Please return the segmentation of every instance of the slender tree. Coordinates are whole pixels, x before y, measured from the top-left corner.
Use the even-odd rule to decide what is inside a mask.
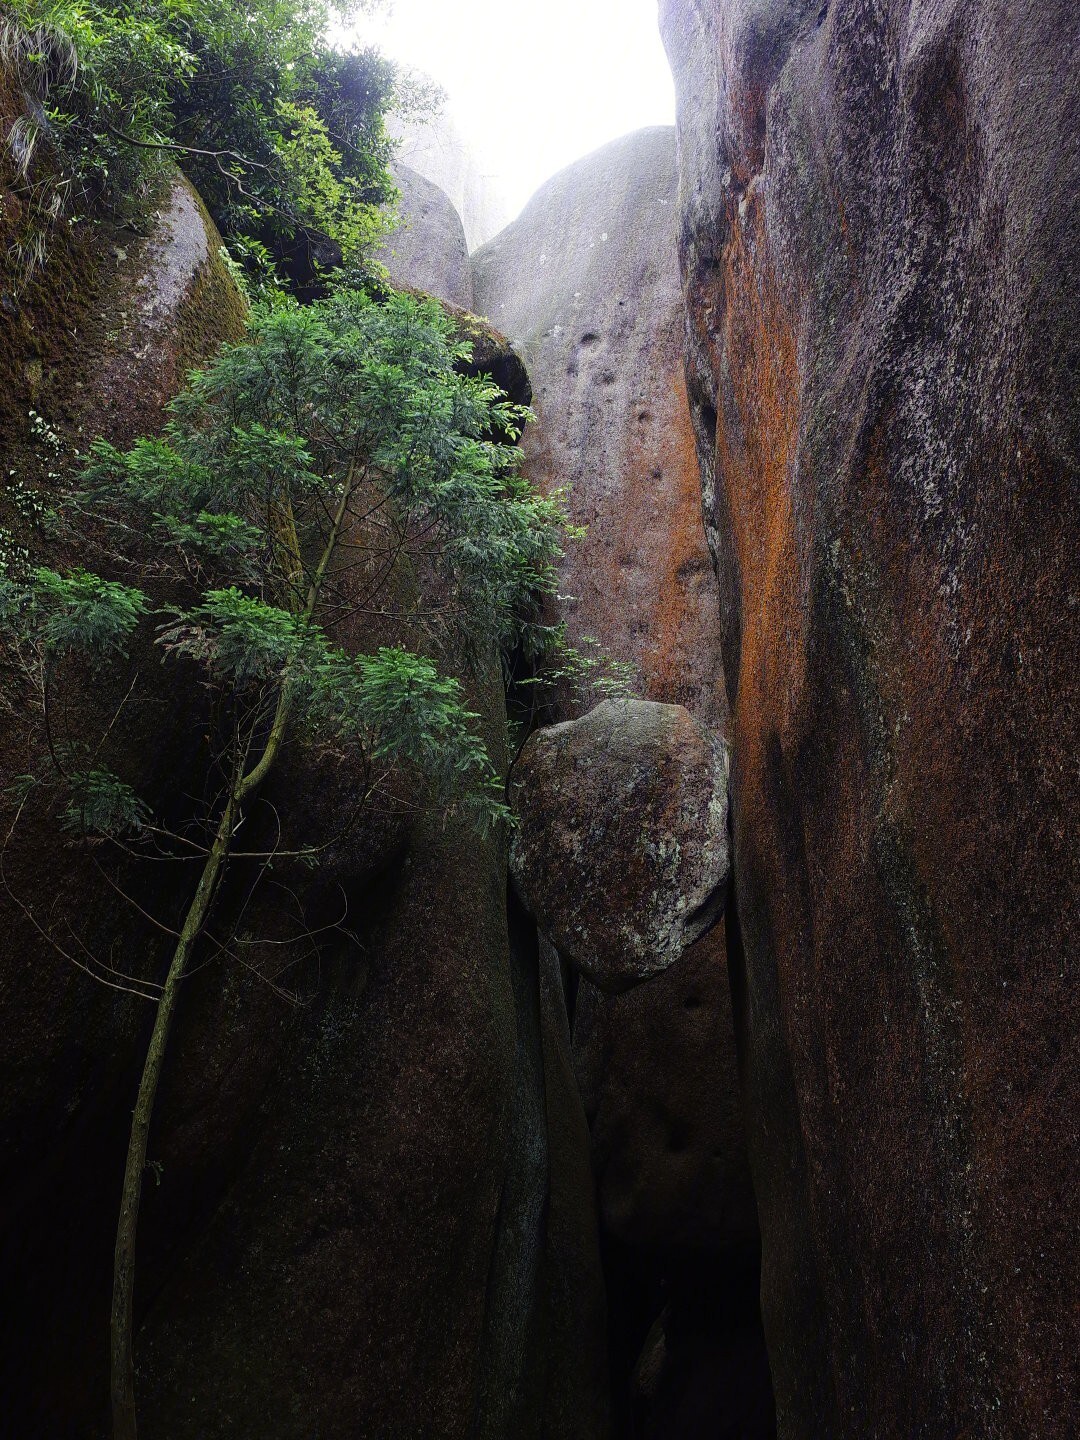
[[[133,1112],[116,1236],[111,1324],[111,1390],[115,1440],[136,1437],[133,1350],[136,1237],[150,1126],[180,989],[217,906],[255,801],[290,743],[316,736],[357,753],[369,774],[401,761],[430,777],[443,804],[466,804],[482,826],[504,818],[502,792],[458,682],[441,674],[431,656],[448,637],[477,656],[545,637],[522,617],[536,597],[552,591],[564,519],[561,499],[538,497],[518,474],[516,440],[527,415],[487,380],[461,373],[469,352],[437,304],[393,294],[381,301],[348,291],[304,310],[291,304],[256,313],[250,340],[228,348],[173,404],[166,433],[122,452],[100,441],[67,511],[81,535],[94,534],[113,574],[45,569],[0,580],[0,622],[6,642],[38,696],[45,762],[26,782],[63,787],[67,827],[128,852],[146,847],[199,864],[157,988],[136,976],[133,987],[156,997],[156,1011]],[[197,814],[181,828],[157,818],[121,772],[102,737],[58,733],[52,697],[95,664],[98,691],[118,685],[112,717],[137,700],[117,682],[114,660],[150,633],[169,667],[169,691],[209,710],[213,746]],[[333,642],[334,630],[359,613],[402,617],[427,637],[427,655],[395,646],[352,655]],[[317,858],[314,840],[300,852]]]

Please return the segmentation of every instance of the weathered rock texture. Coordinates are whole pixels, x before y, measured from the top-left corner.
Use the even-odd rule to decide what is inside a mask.
[[[542,932],[572,964],[602,988],[620,991],[671,966],[722,914],[728,875],[727,794],[727,750],[682,707],[630,699],[603,701],[583,718],[540,729],[529,739],[513,770],[511,797],[519,822],[510,848],[514,883]]]
[[[674,131],[661,127],[626,137],[572,166],[541,188],[519,218],[473,258],[476,307],[509,333],[528,361],[541,423],[526,436],[529,473],[544,488],[567,485],[573,518],[589,527],[585,539],[569,547],[559,580],[572,639],[594,636],[605,653],[631,666],[637,692],[654,701],[683,704],[714,736],[726,733],[727,702],[719,642],[717,589],[702,525],[700,479],[683,373],[684,306],[679,279]],[[672,967],[622,996],[605,995],[583,978],[575,991],[574,1062],[589,1121],[603,1232],[609,1245],[614,1399],[624,1398],[640,1343],[665,1302],[671,1298],[678,1341],[714,1323],[704,1318],[706,1285],[693,1290],[686,1325],[679,1325],[686,1274],[711,1257],[714,1301],[728,1322],[727,1274],[756,1263],[757,1230],[740,1113],[723,921]],[[566,719],[588,708],[591,698],[561,694],[555,718]],[[752,1302],[743,1320],[760,1346]],[[673,1247],[696,1260],[682,1268]]]
[[[161,190],[145,237],[125,228],[58,226],[51,236],[48,263],[27,269],[18,259],[19,234],[27,215],[21,187],[6,183],[0,163],[0,238],[4,262],[0,272],[0,443],[5,458],[4,477],[29,483],[42,480],[60,457],[34,433],[29,412],[36,409],[59,435],[65,433],[65,454],[88,432],[109,434],[122,441],[160,423],[161,407],[181,386],[188,369],[203,360],[225,338],[236,338],[246,322],[246,307],[219,259],[220,238],[192,188],[178,177]],[[0,148],[4,126],[3,87],[0,75]]]
[[[763,1301],[783,1436],[1062,1437],[1075,1433],[1077,1414],[1078,1057],[1076,868],[1070,821],[1077,812],[1075,616],[1078,562],[1080,159],[1076,146],[1080,13],[1073,4],[738,0],[663,0],[663,27],[679,90],[682,250],[689,315],[689,379],[703,465],[705,513],[721,582],[725,668],[734,711],[732,797],[738,918],[732,954],[753,1163],[763,1234]]]
[[[386,267],[392,282],[424,291],[468,311],[472,309],[472,290],[468,248],[461,218],[448,196],[436,185],[400,161],[393,166],[394,179],[400,191],[398,206],[399,226],[387,239],[377,257]]]
[[[575,1067],[592,1133],[592,1150],[606,1233],[623,1245],[657,1253],[669,1248],[713,1256],[740,1253],[756,1257],[757,1225],[747,1165],[737,1078],[730,1060],[733,1045],[726,970],[711,945],[699,941],[665,974],[614,999],[585,982],[578,987],[574,1017]],[[702,1095],[699,1088],[703,1077],[727,1082]]]
[[[660,126],[621,139],[568,168],[543,186],[516,221],[473,257],[474,308],[510,337],[529,369],[540,424],[527,434],[530,476],[543,487],[566,486],[573,520],[589,527],[585,540],[570,547],[560,575],[562,592],[571,598],[560,610],[573,638],[597,636],[608,654],[632,665],[640,691],[654,700],[685,705],[719,730],[726,712],[721,659],[716,639],[717,594],[702,529],[699,480],[682,363],[683,309],[677,262],[674,131]]]
[[[231,1184],[204,1228],[175,1265],[141,1332],[147,1436],[197,1440],[248,1434],[307,1440],[314,1416],[326,1436],[446,1437],[603,1437],[606,1405],[602,1291],[583,1116],[555,1061],[558,1018],[541,996],[535,951],[508,937],[505,847],[494,840],[479,841],[464,823],[411,825],[398,856],[382,853],[374,872],[354,849],[319,884],[337,881],[350,899],[363,950],[344,942],[322,957],[318,996],[278,1053],[248,1116],[248,1144]],[[471,692],[496,756],[503,719],[500,674]],[[189,1030],[175,1067],[194,1066],[206,1040]],[[205,1096],[198,1129],[236,1123]],[[251,1046],[250,1016],[239,1015],[227,1044]],[[273,918],[263,910],[251,922],[264,930]]]

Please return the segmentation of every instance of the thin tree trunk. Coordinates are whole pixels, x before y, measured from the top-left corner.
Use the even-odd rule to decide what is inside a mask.
[[[158,1006],[133,1113],[116,1238],[110,1335],[111,1345],[111,1385],[114,1440],[137,1440],[134,1388],[133,1337],[133,1311],[135,1244],[149,1129],[179,989],[190,953],[210,912],[221,871],[227,856],[237,815],[237,801],[230,797],[181,931]]]
[[[286,734],[292,705],[291,685],[286,671],[265,748],[257,764],[235,782],[178,939],[156,1015],[133,1114],[116,1238],[110,1335],[113,1440],[137,1440],[133,1354],[134,1326],[133,1313],[135,1246],[149,1129],[180,986],[190,954],[209,916],[243,802],[254,796],[275,764]],[[356,483],[356,465],[351,463],[330,531],[300,613],[306,621],[313,617],[324,581],[348,513],[349,501]],[[290,504],[286,509],[280,538],[288,561],[288,579],[293,585],[301,569],[298,543]],[[291,607],[299,607],[294,593]]]

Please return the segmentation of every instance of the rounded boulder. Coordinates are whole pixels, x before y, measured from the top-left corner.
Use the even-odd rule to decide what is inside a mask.
[[[579,719],[540,730],[529,739],[512,773],[512,799],[518,822],[512,845],[511,868],[519,893],[541,929],[562,954],[602,989],[619,992],[666,969],[718,919],[723,910],[729,866],[727,819],[728,750],[683,707],[636,700],[608,700]]]

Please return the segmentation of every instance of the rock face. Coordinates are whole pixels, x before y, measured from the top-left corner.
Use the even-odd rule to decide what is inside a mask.
[[[146,1016],[133,998],[93,982],[44,937],[67,917],[84,917],[83,939],[99,954],[156,955],[155,936],[135,912],[105,897],[92,858],[66,847],[53,815],[36,816],[32,805],[6,847],[0,903],[0,1012],[6,1037],[0,1061],[0,1230],[5,1302],[0,1309],[0,1380],[4,1422],[15,1434],[90,1435],[107,1398],[106,1346],[112,1239],[137,1050]],[[177,392],[189,367],[207,359],[223,341],[240,338],[247,311],[219,257],[220,238],[191,188],[176,176],[146,218],[146,236],[102,226],[59,231],[48,265],[31,278],[13,276],[0,317],[0,442],[5,480],[0,523],[15,530],[20,520],[6,485],[47,494],[56,474],[77,467],[77,452],[99,433],[120,444],[161,427],[163,403]],[[154,769],[185,765],[191,714],[164,721],[158,704],[141,741]],[[36,763],[4,673],[0,789]],[[48,1362],[40,1338],[47,1333],[66,1359],[59,1374]],[[0,197],[4,219],[19,223],[18,190]],[[149,772],[148,790],[162,778]]]
[[[637,687],[651,699],[685,705],[718,730],[727,711],[717,636],[717,596],[701,523],[700,488],[682,366],[683,308],[677,263],[674,131],[660,126],[618,140],[560,173],[540,190],[516,221],[473,257],[474,308],[510,337],[529,368],[540,425],[527,434],[530,476],[543,487],[566,486],[573,520],[589,527],[585,540],[570,547],[559,578],[568,602],[561,608],[572,639],[594,635],[608,654],[633,666]]]
[[[403,163],[393,166],[394,178],[401,193],[398,208],[400,225],[388,238],[377,257],[387,268],[392,282],[424,291],[468,311],[472,309],[472,290],[468,248],[460,216],[447,195],[436,185]]]
[[[560,953],[600,987],[618,992],[667,968],[717,920],[723,909],[728,871],[727,802],[727,751],[682,707],[632,700],[608,700],[580,719],[541,729],[530,738],[512,773],[512,801],[520,822],[510,847],[512,875],[527,908]]]
[[[1076,150],[1078,10],[1062,0],[1044,6],[723,0],[663,0],[663,28],[679,90],[682,255],[689,315],[689,381],[704,475],[704,508],[721,586],[725,669],[733,707],[732,809],[738,930],[732,950],[753,1165],[763,1231],[763,1304],[783,1436],[1062,1436],[1074,1433],[1077,1411],[1078,1054],[1076,865],[1069,833],[1077,797],[1075,598],[1079,568],[1080,164]]]
[[[719,639],[717,590],[701,519],[701,486],[684,378],[685,313],[678,267],[675,147],[672,129],[656,128],[628,136],[579,162],[546,184],[514,223],[473,257],[475,306],[510,334],[529,364],[541,424],[526,434],[529,473],[544,489],[566,484],[573,518],[589,527],[562,562],[559,591],[575,598],[562,607],[572,639],[593,635],[605,653],[631,666],[636,691],[653,701],[684,705],[714,737],[726,734],[727,704]],[[681,1386],[708,1351],[703,1338],[733,1325],[732,1274],[756,1267],[757,1231],[740,1111],[723,921],[670,968],[623,995],[605,995],[583,978],[575,991],[574,1064],[590,1125],[612,1317],[613,1392],[619,1424],[646,1423],[642,1406],[632,1420],[627,1397],[638,1352],[661,1308],[670,1302],[673,1367]],[[755,1297],[740,1290],[744,1341],[761,1349]],[[563,693],[555,710],[558,720],[579,715],[592,698]],[[750,1385],[761,1400],[760,1364]],[[715,1434],[716,1414],[701,1433]],[[704,1264],[713,1285],[700,1283]],[[766,1373],[763,1407],[770,1408]]]
[[[536,950],[508,931],[505,846],[492,838],[481,843],[466,825],[422,821],[407,833],[397,859],[383,852],[374,872],[346,853],[335,877],[352,900],[365,951],[346,945],[324,958],[318,1003],[293,1027],[249,1119],[251,1137],[233,1182],[173,1270],[142,1331],[146,1435],[195,1440],[248,1434],[307,1440],[315,1416],[321,1433],[346,1440],[358,1432],[402,1440],[421,1434],[454,1437],[603,1437],[606,1408],[603,1301],[583,1115],[558,1055],[560,1018],[540,991]],[[502,689],[499,671],[470,695],[493,748],[501,741]],[[266,1039],[249,1031],[225,1037],[231,1046]],[[229,1121],[207,1097],[209,1128]],[[200,1405],[189,1399],[197,1375]]]
[[[192,188],[177,175],[157,196],[146,236],[101,227],[92,239],[85,226],[71,232],[60,226],[53,237],[48,264],[25,276],[13,261],[24,211],[19,191],[5,188],[0,168],[0,238],[6,262],[0,274],[0,441],[6,468],[26,484],[45,477],[48,467],[38,463],[44,446],[36,442],[27,415],[34,408],[59,435],[67,434],[69,450],[93,423],[120,442],[160,423],[161,406],[180,388],[187,369],[200,363],[225,339],[237,338],[246,323],[246,307],[219,259],[220,238]],[[0,82],[0,134],[3,128],[3,88]]]

